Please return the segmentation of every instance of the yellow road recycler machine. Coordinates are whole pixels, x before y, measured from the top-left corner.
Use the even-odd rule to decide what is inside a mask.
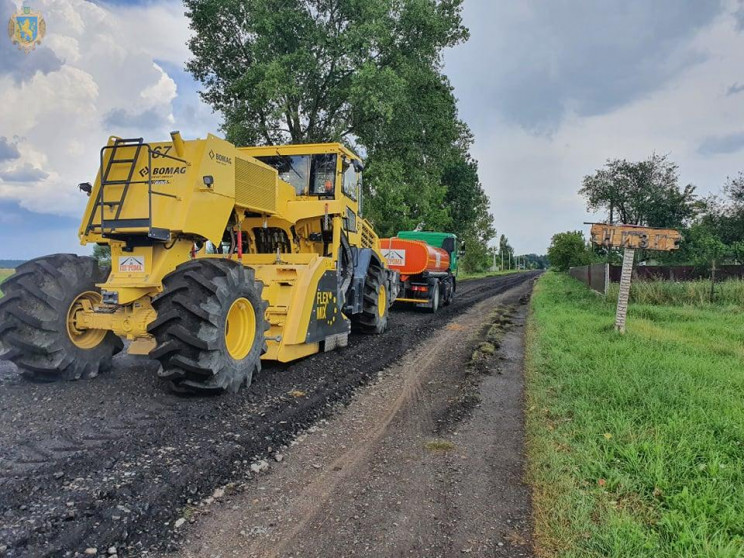
[[[160,362],[159,375],[177,391],[209,392],[234,391],[250,382],[262,359],[285,362],[346,345],[351,327],[378,334],[386,330],[389,308],[395,298],[398,280],[381,254],[379,240],[369,223],[361,217],[361,159],[339,143],[239,148],[215,136],[185,142],[176,131],[168,142],[155,143],[112,137],[100,153],[100,168],[95,183],[79,185],[90,196],[78,233],[83,244],[110,245],[111,268],[101,268],[93,258],[66,254],[46,256],[24,263],[1,285],[5,295],[0,301],[0,356],[15,363],[24,374],[38,380],[74,379],[93,376],[110,368],[113,357],[129,339],[129,353],[148,354]]]

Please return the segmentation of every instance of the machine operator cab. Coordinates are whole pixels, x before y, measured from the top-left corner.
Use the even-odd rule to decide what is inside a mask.
[[[362,177],[363,165],[359,157],[340,143],[247,147],[239,148],[240,152],[276,169],[280,180],[293,188],[297,201],[315,204],[314,216],[296,222],[293,230],[287,230],[287,238],[313,243],[314,251],[324,256],[341,257],[345,261],[351,259],[350,246],[359,245],[371,248],[377,248],[375,235],[362,218]],[[340,219],[340,228],[333,227],[334,215]],[[333,239],[340,232],[343,238]],[[339,253],[338,246],[345,247]]]
[[[359,213],[361,213],[362,163],[357,156],[340,144],[312,144],[310,145],[292,145],[277,147],[272,146],[245,148],[241,150],[270,166],[276,168],[279,174],[279,178],[293,186],[298,196],[323,199],[341,199],[342,195],[359,205]]]

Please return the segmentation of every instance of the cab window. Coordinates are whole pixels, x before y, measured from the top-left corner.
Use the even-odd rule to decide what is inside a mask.
[[[355,201],[357,200],[358,187],[359,181],[359,175],[350,160],[343,160],[343,191],[345,195]]]
[[[308,183],[310,174],[311,160],[310,156],[294,156],[279,155],[275,156],[268,156],[256,157],[262,162],[277,169],[280,179],[292,185],[298,195],[307,195]]]
[[[311,178],[311,194],[333,196],[335,189],[335,180],[337,157],[335,154],[322,154],[318,155],[314,155],[312,159]]]

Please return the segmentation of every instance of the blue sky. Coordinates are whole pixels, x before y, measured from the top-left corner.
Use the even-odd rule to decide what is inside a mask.
[[[544,252],[552,233],[582,228],[582,222],[591,218],[577,194],[582,178],[611,157],[644,158],[654,151],[667,154],[679,164],[682,183],[694,183],[702,194],[719,190],[727,178],[744,169],[744,6],[740,0],[685,2],[674,0],[599,2],[595,0],[465,0],[464,21],[471,31],[471,40],[445,53],[445,69],[455,88],[461,115],[475,133],[474,156],[479,160],[482,183],[490,197],[497,230],[508,235],[517,252]],[[178,0],[29,0],[28,4],[43,11],[48,31],[42,45],[28,55],[18,51],[3,34],[0,38],[0,259],[29,257],[57,251],[90,252],[78,243],[77,230],[86,199],[75,186],[95,177],[98,151],[109,135],[139,135],[157,140],[178,128],[185,137],[203,137],[208,133],[219,133],[220,118],[199,100],[198,85],[183,69],[188,56],[188,23]],[[14,0],[0,0],[0,21],[6,21],[20,4]]]

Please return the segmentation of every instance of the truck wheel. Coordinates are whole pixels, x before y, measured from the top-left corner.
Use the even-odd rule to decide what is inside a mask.
[[[24,263],[2,285],[4,296],[0,300],[0,358],[12,361],[27,378],[38,381],[73,380],[93,377],[112,368],[112,356],[123,348],[123,342],[112,331],[98,330],[80,330],[76,328],[75,314],[86,303],[101,303],[101,294],[95,283],[105,283],[109,271],[101,269],[95,259],[68,254],[58,254],[41,257]]]
[[[439,281],[436,281],[430,289],[430,295],[431,301],[429,309],[431,313],[435,313],[438,311],[440,302],[440,286]]]
[[[443,306],[449,306],[454,298],[454,281],[451,279],[449,279],[446,285],[446,293],[443,300]]]
[[[219,393],[225,391],[236,392],[244,385],[250,385],[254,372],[260,370],[260,356],[266,351],[265,332],[269,327],[264,316],[268,304],[261,297],[263,284],[255,279],[254,271],[237,262],[221,259],[204,258],[186,262],[164,277],[164,292],[153,299],[153,306],[157,312],[157,317],[147,328],[158,343],[149,356],[160,361],[159,377],[170,382],[171,389],[180,393]]]
[[[367,274],[364,287],[363,304],[363,309],[362,313],[354,316],[352,321],[362,332],[369,333],[381,334],[387,329],[390,293],[388,291],[384,270],[377,265],[371,264]]]

